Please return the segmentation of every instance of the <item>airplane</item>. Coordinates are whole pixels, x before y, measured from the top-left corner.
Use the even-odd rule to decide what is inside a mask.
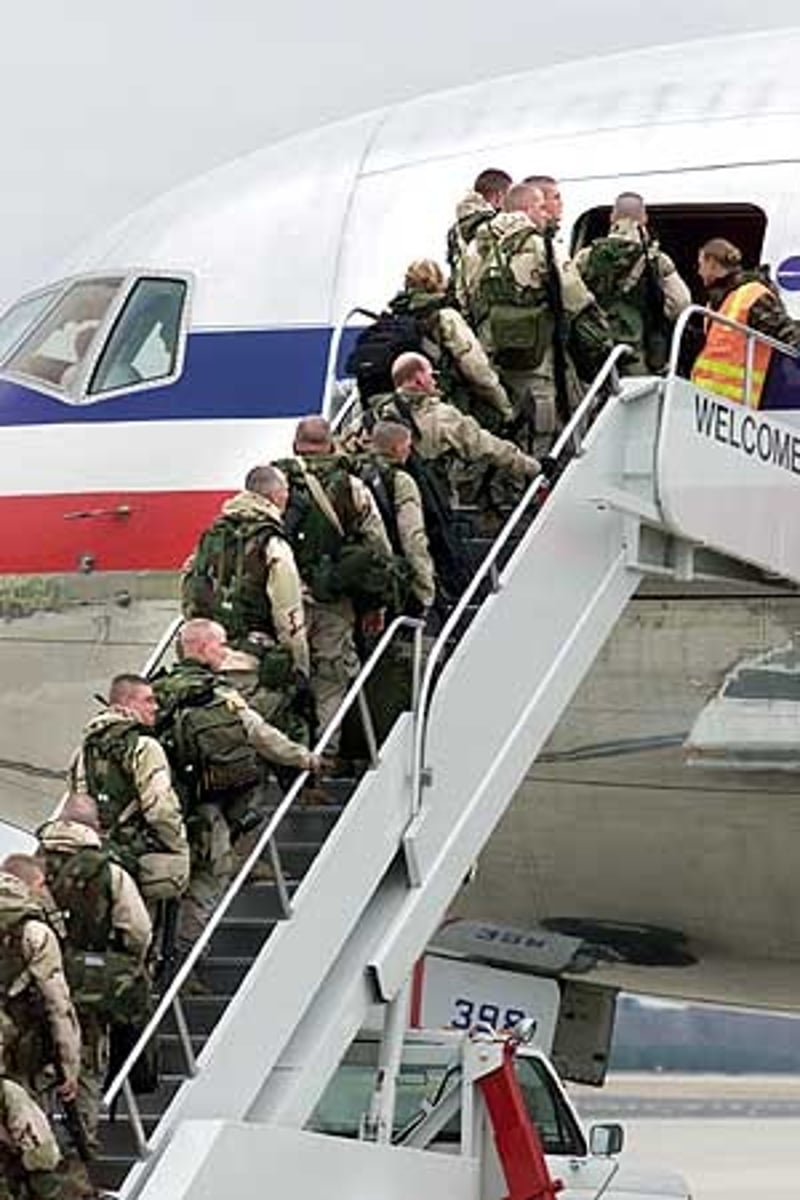
[[[565,199],[564,243],[570,253],[605,230],[613,196],[625,188],[642,192],[661,244],[693,285],[697,248],[719,234],[740,246],[747,266],[768,263],[790,313],[800,315],[799,29],[649,49],[497,79],[375,111],[268,147],[167,193],[85,246],[0,318],[0,614],[2,815],[32,826],[52,808],[80,723],[114,671],[139,667],[176,608],[176,572],[198,535],[255,462],[286,454],[299,415],[328,409],[360,308],[380,309],[399,286],[407,263],[424,255],[440,259],[456,203],[482,168],[500,165],[516,178],[542,171],[559,178]],[[800,801],[792,773],[763,761],[743,774],[735,763],[700,772],[687,761],[684,744],[700,711],[738,660],[792,643],[800,618],[798,592],[780,579],[755,575],[732,585],[649,581],[633,601],[483,855],[476,877],[458,898],[444,943],[489,962],[524,961],[526,970],[587,977],[600,985],[688,998],[798,1009],[796,917],[800,892],[795,860]]]

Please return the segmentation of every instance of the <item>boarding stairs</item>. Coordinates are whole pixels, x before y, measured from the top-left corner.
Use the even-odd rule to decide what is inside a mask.
[[[384,1008],[389,1077],[412,968],[642,578],[727,579],[762,570],[800,581],[800,531],[793,516],[800,490],[800,431],[796,434],[778,419],[700,392],[676,371],[680,325],[668,377],[619,383],[615,372],[622,347],[612,353],[553,452],[565,469],[549,497],[541,477],[530,486],[423,659],[422,629],[402,618],[387,630],[350,691],[335,726],[348,710],[360,711],[371,744],[369,768],[337,804],[320,810],[300,805],[301,779],[282,797],[225,899],[161,999],[151,1023],[106,1097],[128,1109],[105,1140],[104,1180],[125,1197],[261,1196],[265,1183],[305,1200],[324,1187],[328,1195],[479,1197],[476,1164],[379,1144],[344,1144],[303,1129],[349,1044],[376,1003]],[[379,747],[371,736],[367,684],[381,660],[404,637],[412,641],[414,666],[409,705]],[[129,1068],[152,1037],[162,1046],[166,1073],[160,1093],[137,1101],[130,1088]],[[253,868],[262,858],[273,864],[275,883],[248,883]],[[210,997],[190,995],[195,970],[212,984]],[[391,1131],[391,1087],[381,1125]]]

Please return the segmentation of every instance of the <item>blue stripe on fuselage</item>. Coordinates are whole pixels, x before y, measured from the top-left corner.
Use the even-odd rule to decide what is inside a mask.
[[[118,392],[108,398],[80,404],[67,403],[13,380],[0,378],[0,426],[68,424],[76,423],[263,418],[290,418],[320,409],[331,330],[320,326],[266,330],[189,333],[183,371],[178,379],[164,387],[151,387],[138,392]]]

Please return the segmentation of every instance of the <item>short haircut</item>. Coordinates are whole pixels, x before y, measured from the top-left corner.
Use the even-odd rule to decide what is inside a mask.
[[[220,637],[224,639],[226,636],[224,628],[217,622],[206,618],[194,618],[185,622],[181,627],[178,634],[178,648],[180,657],[193,657],[193,651],[200,649],[212,638]]]
[[[380,420],[375,425],[372,431],[371,438],[374,448],[379,452],[390,452],[400,445],[411,439],[411,431],[404,423],[390,420]]]
[[[719,237],[708,240],[700,249],[700,254],[704,257],[711,258],[728,271],[734,271],[742,265],[742,254],[738,247],[726,239]]]
[[[117,675],[112,679],[109,692],[109,703],[123,705],[132,693],[142,687],[151,687],[150,681],[142,675],[131,673],[123,673]]]
[[[535,186],[541,189],[548,187],[552,187],[557,185],[557,181],[554,176],[538,174],[532,174],[523,179],[523,184]]]
[[[247,474],[244,484],[245,490],[268,498],[286,485],[286,479],[282,471],[277,467],[271,464],[253,466]]]
[[[32,886],[45,876],[44,866],[42,860],[32,855],[16,853],[7,856],[0,864],[0,870],[15,877],[28,886]]]
[[[434,294],[442,293],[446,287],[446,279],[443,269],[434,259],[421,259],[411,262],[406,270],[404,283],[406,290],[416,290]]]
[[[330,424],[327,419],[319,415],[310,415],[300,419],[296,427],[294,441],[295,450],[301,445],[309,448],[319,450],[327,449],[332,443],[332,436]]]
[[[525,212],[535,192],[541,193],[541,188],[537,185],[526,183],[519,183],[513,185],[507,192],[504,202],[504,208],[506,212]]]
[[[498,193],[505,193],[513,182],[512,177],[506,172],[500,169],[488,168],[481,171],[476,178],[473,185],[473,190],[485,199],[489,196]]]
[[[395,388],[400,389],[414,378],[425,366],[429,364],[429,360],[423,355],[415,352],[404,352],[394,360],[391,371],[392,379]]]
[[[640,220],[644,217],[646,210],[644,199],[641,194],[631,191],[625,191],[616,196],[611,215],[612,219],[625,219]]]
[[[96,800],[90,794],[82,792],[71,792],[66,799],[59,815],[59,819],[77,823],[98,831],[101,829]]]

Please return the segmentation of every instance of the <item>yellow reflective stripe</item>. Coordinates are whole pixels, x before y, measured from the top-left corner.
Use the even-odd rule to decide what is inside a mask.
[[[716,359],[700,357],[696,362],[692,372],[692,378],[696,380],[700,376],[726,377],[732,379],[744,381],[746,370],[744,366]],[[766,371],[754,366],[751,373],[752,381],[757,384],[762,384],[766,376]]]

